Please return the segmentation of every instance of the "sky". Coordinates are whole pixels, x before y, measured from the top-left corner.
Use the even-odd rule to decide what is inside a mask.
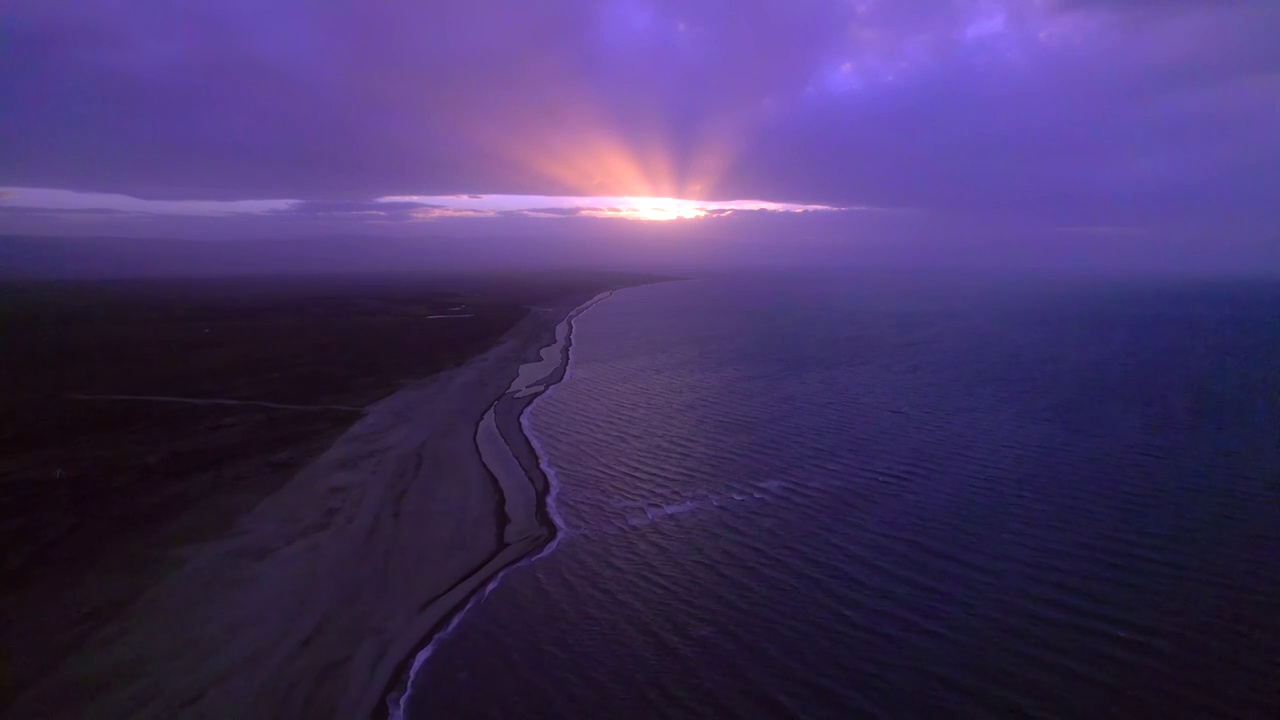
[[[608,247],[654,242],[691,257],[850,259],[890,255],[988,263],[1023,262],[1280,269],[1280,4],[1271,0],[337,0],[0,0],[0,233],[206,239],[363,235],[508,238],[527,244],[568,237]]]

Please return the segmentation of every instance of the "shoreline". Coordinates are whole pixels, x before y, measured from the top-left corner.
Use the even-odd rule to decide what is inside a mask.
[[[572,320],[608,294],[604,293],[587,302],[563,300],[527,316],[486,352],[455,368],[433,375],[368,407],[365,414],[314,461],[245,516],[227,536],[184,550],[185,564],[88,637],[80,650],[24,687],[11,709],[15,718],[179,716],[348,718],[389,712],[388,693],[420,654],[464,615],[466,607],[507,570],[555,543],[555,522],[546,508],[550,487],[537,452],[520,423],[529,405],[566,376],[570,355]],[[481,420],[492,410],[499,435],[533,494],[528,514],[536,531],[507,540],[502,482],[482,460],[477,435]],[[508,385],[526,363],[537,362],[561,322],[569,325],[559,363],[538,391],[516,398]]]
[[[507,548],[526,547],[526,541],[534,540],[521,555],[488,573],[489,563],[475,572],[483,582],[422,638],[421,648],[404,661],[384,694],[385,702],[373,712],[373,720],[402,720],[412,696],[411,691],[414,679],[435,651],[438,643],[448,638],[470,611],[481,603],[501,582],[507,572],[535,561],[553,551],[564,533],[554,511],[555,486],[552,481],[554,471],[528,425],[528,414],[534,403],[569,378],[575,321],[596,305],[612,296],[615,291],[606,290],[571,311],[556,328],[565,327],[563,339],[557,337],[557,363],[547,374],[533,375],[525,385],[518,387],[526,369],[547,360],[544,352],[553,345],[542,347],[540,360],[521,365],[514,382],[493,404],[477,426],[477,446],[494,482],[506,502],[499,506],[499,513],[505,513],[508,523],[504,528],[504,537],[511,527],[510,491],[533,490],[534,500],[526,509],[531,511],[530,518],[540,530],[535,540],[528,536],[512,540],[504,538],[505,544],[489,561],[496,562]],[[519,468],[499,472],[485,455],[485,448],[481,438],[487,420],[495,417],[495,410],[505,400],[518,406],[514,428],[534,453],[536,463],[532,469],[520,462],[506,437],[489,438],[490,442],[500,442]],[[527,482],[528,487],[509,487]],[[493,428],[500,433],[495,419]]]

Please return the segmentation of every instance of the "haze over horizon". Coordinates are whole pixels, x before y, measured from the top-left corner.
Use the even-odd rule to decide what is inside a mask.
[[[398,249],[486,262],[495,257],[622,264],[841,264],[879,261],[1171,272],[1280,273],[1280,4],[1245,0],[1141,2],[1130,0],[698,0],[592,0],[338,3],[203,1],[189,3],[14,0],[0,15],[0,234],[15,236],[111,236],[158,239],[299,239],[288,252],[306,252],[306,237],[394,237]]]

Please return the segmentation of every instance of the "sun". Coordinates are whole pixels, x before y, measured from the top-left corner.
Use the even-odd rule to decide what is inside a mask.
[[[707,210],[695,201],[673,198],[649,197],[623,197],[616,199],[616,206],[602,208],[593,214],[598,216],[657,222],[699,218],[707,216]]]
[[[678,203],[660,204],[638,209],[633,216],[637,219],[651,221],[668,221],[682,219],[692,219],[706,216],[706,212],[700,208],[683,206]]]

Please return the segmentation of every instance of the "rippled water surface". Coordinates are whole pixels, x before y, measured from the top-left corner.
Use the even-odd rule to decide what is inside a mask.
[[[554,552],[512,572],[442,643],[413,683],[411,718],[860,717],[1276,718],[1280,712],[1280,288],[1249,284],[922,281],[903,279],[738,277],[626,289],[582,316],[575,328],[571,377],[531,407],[529,423],[555,470],[565,537]]]

